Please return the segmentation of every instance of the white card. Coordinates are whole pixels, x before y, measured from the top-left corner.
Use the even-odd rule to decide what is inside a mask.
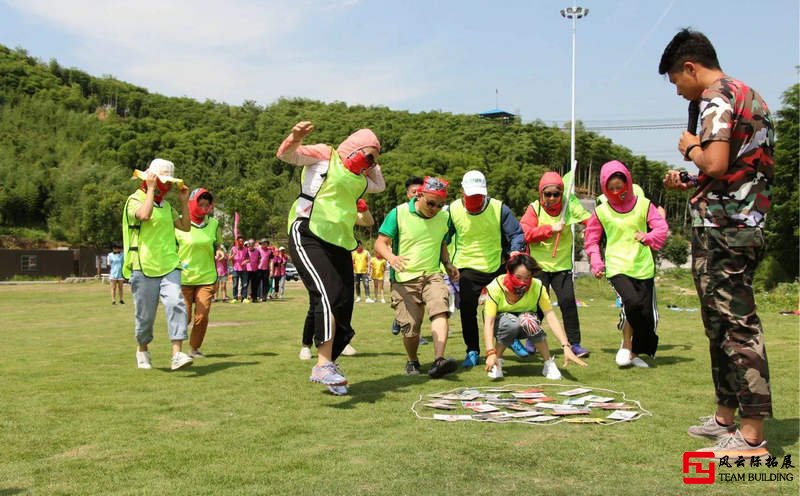
[[[472,417],[469,415],[458,415],[438,414],[434,414],[433,417],[434,420],[448,421],[453,422],[451,421],[472,420]]]
[[[558,419],[559,417],[548,415],[540,415],[542,416],[538,416],[527,419],[526,422],[530,423],[534,423],[545,422]]]
[[[532,399],[545,397],[547,396],[543,393],[539,392],[532,392],[528,393],[524,392],[520,392],[516,393],[511,393],[514,398],[521,399]]]
[[[606,417],[606,418],[614,420],[620,420],[624,421],[634,419],[639,413],[635,411],[615,410],[613,413]]]
[[[575,389],[574,389],[558,393],[558,395],[567,396],[575,396],[593,391],[589,388],[577,388]]]
[[[594,395],[588,395],[580,398],[586,403],[604,403],[613,401],[615,399],[612,397],[605,397]]]

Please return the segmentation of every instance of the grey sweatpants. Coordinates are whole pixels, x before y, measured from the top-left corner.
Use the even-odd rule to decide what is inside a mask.
[[[147,345],[153,340],[153,327],[158,306],[159,298],[165,308],[169,340],[187,340],[187,312],[181,289],[181,272],[177,269],[161,277],[147,277],[140,271],[133,271],[130,279],[135,311],[135,336],[139,345]]]

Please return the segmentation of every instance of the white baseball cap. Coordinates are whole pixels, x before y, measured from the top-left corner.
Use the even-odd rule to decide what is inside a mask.
[[[487,186],[485,176],[480,171],[473,170],[466,172],[461,183],[465,196],[479,195],[487,195]]]
[[[160,177],[165,177],[172,178],[174,175],[174,166],[173,162],[160,158],[156,158],[151,161],[148,168],[148,172],[152,172]]]

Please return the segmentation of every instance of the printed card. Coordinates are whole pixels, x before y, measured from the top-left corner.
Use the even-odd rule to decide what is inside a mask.
[[[593,391],[589,388],[577,388],[575,389],[569,390],[567,391],[559,392],[558,395],[565,396],[575,396]]]
[[[608,419],[625,421],[634,419],[638,414],[638,412],[633,411],[615,410],[612,414],[606,417]]]
[[[442,414],[434,414],[433,417],[434,420],[446,421],[451,422],[455,421],[472,420],[472,417],[469,415]]]
[[[550,415],[540,415],[542,416],[538,416],[527,419],[525,422],[530,423],[538,423],[545,422],[558,419],[558,417]]]

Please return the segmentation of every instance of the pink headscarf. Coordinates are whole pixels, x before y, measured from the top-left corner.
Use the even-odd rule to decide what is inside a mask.
[[[338,146],[337,151],[341,159],[344,160],[354,152],[367,147],[375,147],[380,151],[381,145],[375,133],[369,129],[360,129],[352,134],[347,138]]]
[[[601,169],[600,174],[600,183],[602,191],[606,196],[611,207],[618,212],[623,213],[627,213],[635,206],[636,198],[633,192],[633,184],[631,175],[629,171],[623,163],[617,160],[613,160],[604,164]],[[607,183],[610,177],[616,173],[622,173],[625,177],[626,181],[625,198],[621,203],[613,200],[611,195],[608,194]]]
[[[557,172],[549,171],[544,174],[540,180],[538,188],[539,196],[539,205],[551,216],[555,216],[560,215],[562,206],[562,200],[560,200],[551,207],[545,207],[544,202],[543,190],[549,186],[557,186],[563,191],[564,187],[562,178]]]

